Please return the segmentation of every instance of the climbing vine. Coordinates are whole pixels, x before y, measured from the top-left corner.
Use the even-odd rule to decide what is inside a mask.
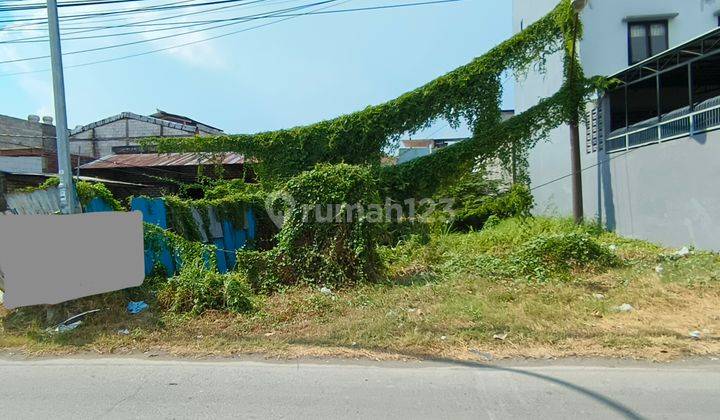
[[[80,202],[83,206],[87,206],[94,198],[100,198],[104,201],[115,211],[124,211],[125,209],[121,202],[115,198],[110,190],[103,183],[96,183],[79,180],[75,182],[76,191]],[[27,187],[19,190],[19,192],[30,193],[40,190],[45,190],[58,186],[60,181],[58,177],[51,177],[37,187]]]
[[[473,144],[446,153],[437,160],[446,161],[452,155],[468,156],[457,164],[469,164],[470,153],[490,151],[498,152],[506,148],[509,138],[518,143],[523,138],[536,138],[536,131],[544,132],[578,114],[577,97],[584,89],[570,89],[567,83],[551,102],[545,101],[539,109],[554,113],[548,116],[532,115],[500,128],[501,75],[508,70],[521,78],[535,62],[542,71],[549,55],[567,50],[569,37],[574,35],[574,14],[569,0],[563,0],[553,11],[518,34],[469,63],[421,87],[383,104],[369,107],[361,111],[302,127],[256,134],[182,139],[178,138],[159,138],[146,140],[146,144],[156,146],[160,152],[219,152],[236,151],[252,157],[255,164],[254,170],[262,183],[274,186],[304,171],[312,169],[316,163],[379,164],[383,151],[395,144],[403,133],[413,133],[428,127],[436,119],[445,118],[453,128],[465,123],[474,128]],[[391,175],[400,183],[413,183],[417,177],[403,167]],[[532,130],[518,125],[529,120]],[[576,84],[586,84],[584,78],[576,77]],[[447,168],[458,170],[455,162]]]

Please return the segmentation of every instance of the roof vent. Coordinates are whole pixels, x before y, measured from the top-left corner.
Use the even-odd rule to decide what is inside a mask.
[[[42,122],[45,124],[51,125],[53,122],[53,118],[50,116],[43,116],[42,118]]]
[[[38,115],[30,114],[27,118],[28,121],[34,123],[38,123],[40,122],[40,118]]]

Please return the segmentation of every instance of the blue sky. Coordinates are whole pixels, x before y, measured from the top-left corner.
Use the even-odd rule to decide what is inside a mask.
[[[467,62],[511,35],[511,1],[464,0],[459,2],[397,9],[301,17],[205,43],[130,59],[65,70],[69,127],[84,124],[125,111],[149,115],[159,108],[169,112],[183,114],[233,133],[248,133],[295,126],[330,118],[391,99]],[[49,68],[48,59],[0,65],[0,113],[23,118],[32,113],[47,115],[52,113],[51,74],[47,72],[2,77],[5,73]],[[252,23],[138,45],[65,57],[65,66],[161,48],[259,24]],[[0,44],[0,60],[48,54],[47,44]],[[63,42],[64,52],[137,40],[161,35],[151,34],[125,37]],[[284,5],[264,5],[251,10],[231,10],[199,16],[191,19],[210,19],[243,15],[309,1],[275,1]],[[412,2],[418,0],[352,0],[332,7],[338,9]],[[458,134],[439,123],[424,133],[440,138]],[[0,41],[39,33],[0,31]],[[507,83],[504,107],[512,107],[511,83]],[[151,0],[142,5],[167,3],[171,0]],[[78,8],[65,8],[64,13],[78,13]],[[117,6],[93,6],[95,10]],[[0,13],[0,19],[6,19],[7,13]]]

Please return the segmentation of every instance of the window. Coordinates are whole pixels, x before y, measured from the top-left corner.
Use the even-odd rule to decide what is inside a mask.
[[[628,27],[629,37],[629,61],[630,65],[635,64],[668,49],[668,21],[659,21],[657,22],[631,22]]]

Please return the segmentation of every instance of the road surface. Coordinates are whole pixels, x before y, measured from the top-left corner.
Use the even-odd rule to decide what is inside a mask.
[[[25,361],[0,360],[0,418],[80,419],[89,418],[366,418],[481,418],[495,419],[518,418],[720,418],[720,362],[708,360],[667,365],[599,361],[553,362],[521,362],[500,366],[487,366],[471,363],[380,363],[331,361],[270,363],[247,361],[190,361],[123,359],[57,359]]]

